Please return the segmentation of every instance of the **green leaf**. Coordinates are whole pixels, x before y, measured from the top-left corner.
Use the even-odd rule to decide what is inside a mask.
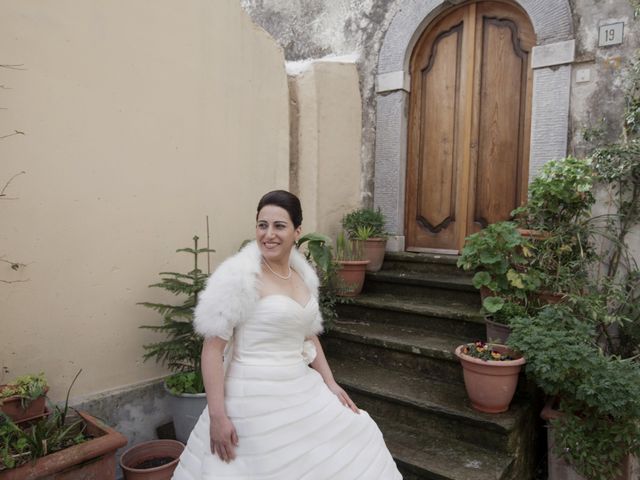
[[[484,286],[488,286],[492,280],[490,274],[487,272],[481,271],[483,272],[477,272],[474,276],[472,282],[473,282],[473,286],[477,289],[479,289]]]
[[[487,312],[491,313],[495,313],[501,310],[505,304],[505,300],[500,297],[490,296],[492,297],[486,297],[483,301],[483,306]]]

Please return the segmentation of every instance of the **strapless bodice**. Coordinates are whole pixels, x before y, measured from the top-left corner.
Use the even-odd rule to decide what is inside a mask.
[[[233,343],[232,363],[251,365],[273,366],[278,365],[291,365],[303,362],[303,345],[305,334],[317,314],[318,304],[312,295],[304,306],[299,303],[289,296],[281,294],[272,294],[261,298],[258,302],[253,316],[234,330]]]

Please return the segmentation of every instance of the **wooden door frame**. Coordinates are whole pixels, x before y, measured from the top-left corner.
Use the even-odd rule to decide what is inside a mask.
[[[410,84],[408,72],[409,60],[415,44],[427,25],[451,6],[452,2],[444,0],[432,0],[425,2],[410,2],[395,15],[385,35],[378,58],[376,90],[376,127],[374,197],[374,205],[380,208],[387,218],[387,229],[391,234],[387,249],[393,251],[404,251],[404,208],[407,143],[407,112]],[[575,43],[573,39],[572,16],[568,0],[545,0],[545,9],[540,9],[535,0],[514,0],[509,3],[517,5],[528,14],[538,40],[538,45],[533,50],[533,79],[529,180],[534,177],[545,162],[566,155],[572,63],[574,59]]]

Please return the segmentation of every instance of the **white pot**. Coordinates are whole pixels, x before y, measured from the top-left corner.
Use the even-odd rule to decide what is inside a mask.
[[[182,443],[186,444],[191,432],[202,412],[207,406],[206,393],[194,394],[183,394],[177,395],[169,391],[165,383],[164,387],[169,395],[169,403],[175,429],[176,439]]]

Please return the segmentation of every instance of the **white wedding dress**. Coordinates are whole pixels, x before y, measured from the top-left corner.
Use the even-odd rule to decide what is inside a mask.
[[[227,464],[210,452],[208,413],[206,407],[192,432],[174,475],[173,480],[396,480],[402,478],[385,444],[381,433],[376,424],[364,410],[357,414],[340,403],[338,399],[327,387],[319,374],[308,366],[303,349],[304,335],[317,313],[318,305],[313,296],[304,307],[287,295],[269,295],[259,300],[253,316],[234,330],[232,354],[225,381],[225,401],[227,413],[235,427],[239,438],[235,460]]]

